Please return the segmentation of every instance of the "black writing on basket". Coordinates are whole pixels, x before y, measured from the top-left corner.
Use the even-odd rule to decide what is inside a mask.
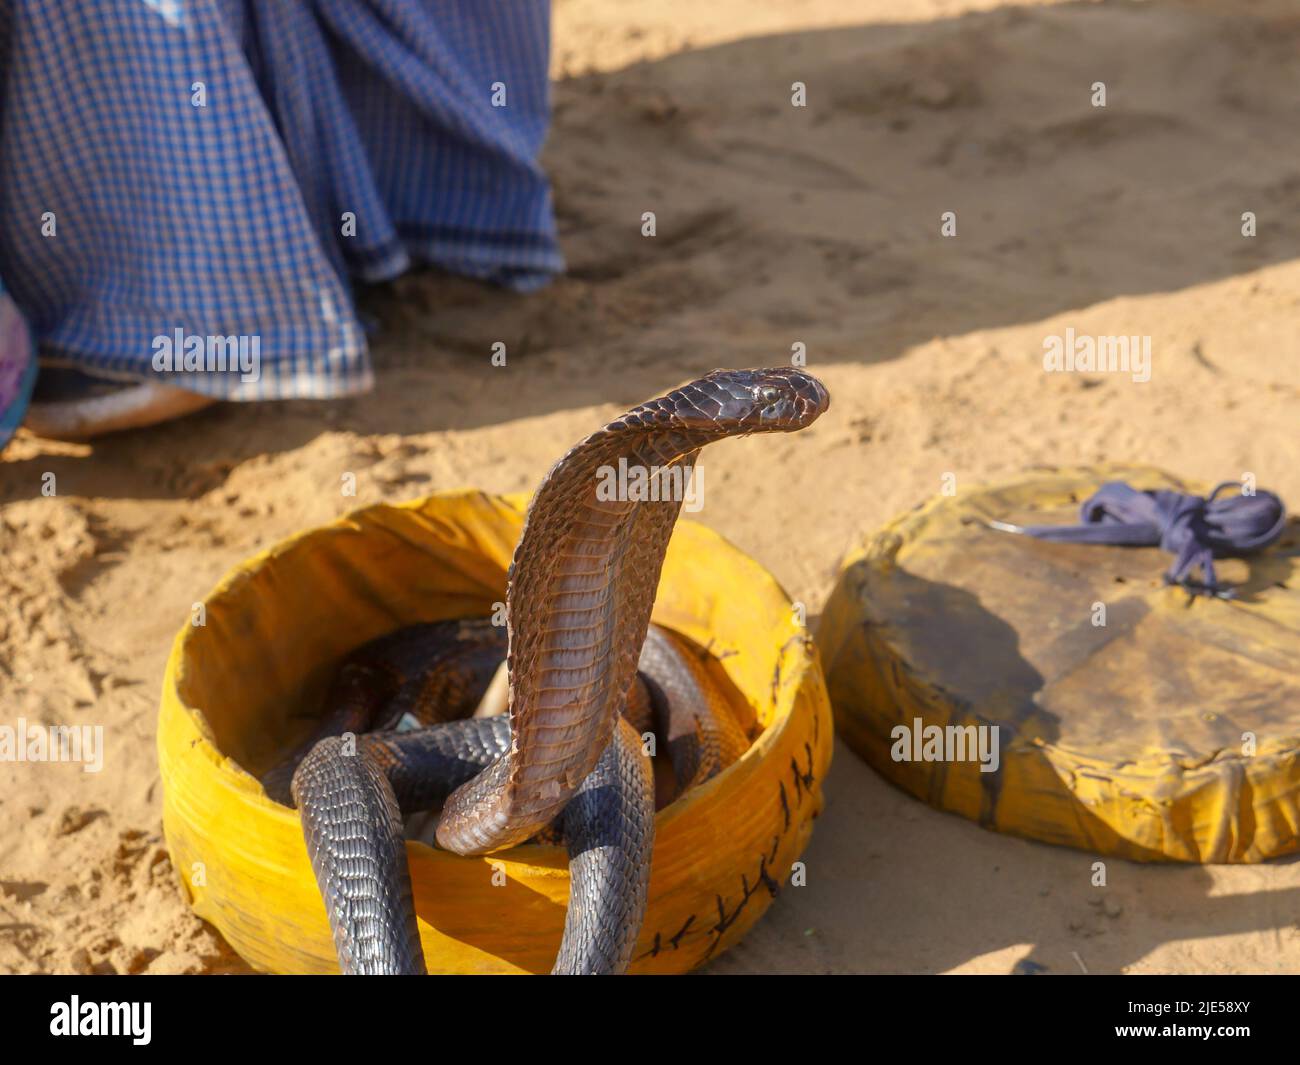
[[[650,948],[637,959],[654,958],[667,949],[678,950],[684,937],[694,939],[701,935],[708,937],[708,945],[702,957],[703,961],[711,958],[759,888],[765,888],[770,899],[776,899],[782,886],[771,873],[797,852],[798,844],[806,824],[817,816],[816,806],[811,804],[799,819],[799,832],[791,834],[792,823],[790,801],[784,781],[779,783],[779,794],[784,816],[784,824],[779,834],[773,836],[769,854],[759,853],[754,883],[743,872],[740,877],[740,894],[730,911],[727,903],[733,896],[714,895],[717,911],[715,924],[697,923],[697,914],[690,914],[676,932],[670,935],[656,930]],[[791,769],[796,805],[803,811],[805,795],[813,799],[816,782],[813,747],[820,741],[820,718],[813,716],[813,740],[804,742],[803,749],[807,762],[807,769],[802,768],[795,757],[791,757]],[[796,849],[779,855],[783,840]]]

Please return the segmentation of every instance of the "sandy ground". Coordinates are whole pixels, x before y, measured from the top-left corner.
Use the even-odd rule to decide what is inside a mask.
[[[1300,152],[1300,20],[1291,4],[1228,0],[1000,7],[957,0],[556,1],[554,131],[548,154],[571,272],[546,291],[523,298],[424,273],[364,297],[383,328],[373,347],[380,381],[373,396],[341,403],[222,407],[170,426],[76,447],[20,437],[0,461],[0,690],[5,717],[105,725],[106,769],[0,764],[0,971],[239,972],[244,966],[181,902],[161,839],[153,722],[165,654],[190,608],[231,564],[295,531],[360,505],[468,483],[501,492],[531,488],[563,448],[626,406],[713,367],[783,363],[797,341],[834,396],[833,410],[806,434],[722,446],[708,456],[710,495],[702,518],[766,564],[816,613],[830,589],[838,559],[854,537],[936,492],[946,471],[965,483],[1039,463],[1145,461],[1209,482],[1254,471],[1260,484],[1300,502]],[[1091,855],[996,836],[902,796],[839,747],[828,783],[828,804],[807,854],[809,886],[786,891],[745,943],[713,965],[719,971],[1006,972],[1026,956],[1053,972],[1300,971],[1300,862],[1254,867],[1152,867],[1112,861],[1104,908],[1089,885]],[[1065,330],[1151,335],[1152,380],[1043,373],[1043,338]],[[493,341],[508,344],[507,368],[488,365]],[[940,237],[941,212],[957,212],[957,237]],[[806,82],[808,107],[790,106],[792,82]],[[338,491],[346,471],[359,474],[356,500]],[[657,237],[640,236],[642,212],[657,213]],[[1242,211],[1257,213],[1258,236],[1241,236]],[[1106,82],[1108,107],[1090,106],[1093,82]],[[40,496],[43,474],[55,474],[57,495]]]

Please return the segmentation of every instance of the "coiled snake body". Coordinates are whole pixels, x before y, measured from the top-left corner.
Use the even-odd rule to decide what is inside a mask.
[[[319,729],[310,742],[263,779],[269,795],[296,804],[344,973],[424,973],[404,844],[402,814],[442,807],[436,830],[437,845],[463,855],[485,854],[557,830],[570,853],[570,901],[555,973],[621,972],[626,970],[644,916],[654,827],[655,785],[640,735],[652,720],[668,749],[678,792],[700,782],[740,755],[748,742],[726,713],[713,714],[709,681],[678,640],[648,624],[663,560],[682,501],[680,492],[655,492],[650,499],[606,499],[596,488],[602,469],[641,467],[666,485],[674,468],[691,467],[702,446],[727,437],[804,428],[827,408],[830,398],[818,380],[795,369],[716,371],[635,408],[576,445],[551,469],[530,504],[510,570],[507,600],[508,716],[469,718],[502,653],[500,631],[485,622],[443,622],[399,631],[362,648],[341,666]],[[420,727],[398,732],[398,721]]]

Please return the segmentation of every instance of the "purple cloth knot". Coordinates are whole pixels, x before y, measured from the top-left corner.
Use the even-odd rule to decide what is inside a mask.
[[[1176,557],[1165,577],[1166,583],[1178,583],[1191,590],[1230,598],[1231,592],[1221,588],[1214,572],[1213,558],[1241,556],[1268,546],[1280,537],[1286,522],[1286,511],[1278,495],[1259,489],[1253,495],[1237,494],[1220,498],[1220,493],[1239,484],[1231,481],[1217,485],[1207,498],[1168,490],[1139,491],[1122,482],[1108,482],[1081,505],[1081,526],[1026,526],[1020,531],[1043,540],[1133,546],[1158,546]],[[1193,583],[1190,575],[1198,565],[1202,570],[1203,583]]]

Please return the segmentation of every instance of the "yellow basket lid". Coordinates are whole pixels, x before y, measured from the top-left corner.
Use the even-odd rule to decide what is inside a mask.
[[[847,557],[817,632],[838,730],[846,742],[884,776],[920,799],[1000,831],[1138,860],[1252,862],[1294,852],[1300,815],[1300,580],[1296,574],[1299,534],[1293,521],[1279,542],[1254,557],[1217,563],[1221,577],[1239,589],[1234,600],[1197,597],[1162,582],[1170,558],[1156,549],[1044,542],[989,529],[987,520],[1024,524],[1075,524],[1080,503],[1107,481],[1205,494],[1161,471],[1142,467],[1044,469],[936,498],[871,535]]]

